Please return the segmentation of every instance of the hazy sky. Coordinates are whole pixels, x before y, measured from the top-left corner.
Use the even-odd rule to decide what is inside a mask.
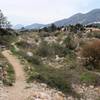
[[[70,17],[72,15],[80,12],[85,13],[91,10],[96,8],[100,8],[100,0],[0,0],[0,8],[8,18],[11,22],[13,24],[27,24],[38,23],[42,23],[46,24],[57,20]]]

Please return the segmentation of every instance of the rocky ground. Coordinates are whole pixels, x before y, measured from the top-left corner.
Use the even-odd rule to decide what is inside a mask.
[[[8,97],[6,96],[8,96],[7,93],[6,89],[5,88],[1,82],[0,87],[0,100],[7,100]]]
[[[100,100],[100,86],[94,87],[93,85],[87,86],[85,84],[83,85],[77,85],[73,84],[72,86],[76,92],[76,93],[80,94],[80,95],[82,99],[80,100]],[[73,98],[72,100],[74,100]]]
[[[25,91],[28,91],[23,93],[25,93],[23,99],[21,100],[79,100],[78,98],[75,98],[71,96],[65,97],[65,96],[62,92],[55,90],[57,89],[52,89],[47,86],[46,84],[42,83],[32,82],[34,83],[28,84],[27,85],[25,89]],[[84,85],[83,86],[79,85],[75,85],[74,83],[73,87],[77,93],[79,93],[81,95],[81,99],[80,100],[100,100],[100,87],[88,86],[88,87]],[[9,100],[8,97],[9,95],[7,94],[9,94],[6,88],[7,87],[5,87],[2,85],[0,85],[0,100]],[[18,100],[16,97],[14,100]]]
[[[66,100],[66,99],[65,95],[61,92],[54,89],[52,89],[46,86],[48,85],[41,83],[41,84],[36,82],[32,83],[34,84],[27,84],[27,85],[22,93],[21,91],[20,93],[21,97],[23,94],[23,99],[21,100]],[[9,98],[9,92],[8,87],[6,87],[0,86],[0,100],[18,100],[18,98],[10,99]]]

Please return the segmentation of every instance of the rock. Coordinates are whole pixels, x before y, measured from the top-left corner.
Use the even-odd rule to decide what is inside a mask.
[[[99,100],[100,98],[100,91],[99,93],[100,87],[95,87],[92,85],[88,86],[84,85],[75,85],[74,83],[73,88],[75,91],[77,93],[81,95],[82,95],[81,100]],[[76,98],[76,100],[77,100],[77,99]]]
[[[90,85],[89,88],[93,89],[95,87],[92,85]]]
[[[57,93],[56,93],[54,98],[56,99],[54,100],[64,100],[64,98]]]
[[[60,59],[60,58],[57,54],[56,57],[56,59],[54,60],[59,61]]]
[[[69,100],[76,100],[71,96],[70,96],[66,99]]]
[[[47,84],[41,83],[41,86],[46,88],[47,86]]]
[[[0,100],[8,100],[8,95],[6,91],[3,86],[1,87],[0,85]]]
[[[49,94],[43,93],[38,94],[40,95],[40,98],[44,100],[44,99],[49,100],[52,98],[48,95]]]
[[[34,83],[30,89],[32,89],[33,92],[32,95],[29,96],[27,100],[67,100],[64,94],[61,92],[55,89],[49,88],[46,84],[42,83],[34,82]],[[33,86],[33,90],[32,88]],[[37,86],[34,86],[35,85]],[[35,90],[35,91],[34,92],[34,90]]]
[[[27,52],[27,55],[31,57],[33,56],[33,53],[31,52]]]

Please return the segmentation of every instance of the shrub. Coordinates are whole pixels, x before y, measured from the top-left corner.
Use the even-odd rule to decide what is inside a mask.
[[[69,35],[68,34],[67,39],[66,37],[63,43],[65,44],[66,48],[71,49],[72,50],[76,48],[76,46],[73,36]]]
[[[92,33],[88,33],[87,36],[88,37],[90,38],[93,37],[100,39],[100,32],[90,32]]]
[[[40,65],[41,63],[39,57],[34,55],[34,56],[31,57],[27,56],[24,58],[28,60],[27,61],[33,64]]]
[[[9,85],[13,85],[13,84],[15,81],[15,73],[13,68],[12,65],[8,64],[8,67],[6,68],[7,72],[7,78],[8,79],[4,80],[4,84]]]
[[[52,51],[51,50],[52,54],[53,55],[65,56],[68,52],[67,48],[66,48],[63,46],[57,43],[53,43],[52,45],[51,43],[51,47]]]
[[[33,65],[34,69],[35,70],[31,70],[31,73],[29,78],[28,81],[29,82],[33,81],[34,79],[40,82],[46,83],[47,84],[52,87],[54,87],[58,89],[63,91],[64,92],[72,93],[73,91],[71,87],[70,83],[66,78],[70,76],[70,74],[66,73],[65,69],[55,69],[48,66],[42,65],[41,66]]]
[[[100,40],[96,40],[94,41],[90,43],[89,43],[83,47],[82,51],[82,55],[85,59],[85,65],[88,66],[90,65],[92,68],[100,68]]]
[[[12,86],[15,81],[15,73],[13,68],[12,65],[8,64],[10,63],[4,62],[6,63],[0,64],[0,69],[3,69],[1,70],[0,71],[0,81],[1,79],[4,85]]]
[[[0,81],[2,81],[4,85],[9,85],[9,86],[13,85],[13,84],[15,81],[15,73],[13,67],[1,53],[0,54]]]
[[[49,44],[47,42],[43,41],[44,42],[41,42],[40,46],[37,48],[36,55],[43,56],[41,57],[46,57],[52,54],[49,53],[51,53]]]
[[[69,25],[68,27],[70,31],[71,32],[72,32],[76,33],[81,32],[85,30],[83,25],[79,24],[75,24],[77,25]]]
[[[51,36],[51,33],[49,33],[45,31],[46,32],[41,32],[37,34],[41,37],[47,37]]]
[[[47,27],[45,27],[41,30],[44,30],[46,32],[53,32],[57,30],[57,26],[54,24],[52,24]]]
[[[100,32],[94,32],[93,36],[96,38],[100,39]]]
[[[16,43],[17,46],[21,48],[25,48],[23,49],[28,48],[32,48],[32,45],[24,41],[19,41],[21,42]]]
[[[92,73],[86,72],[81,74],[80,79],[82,83],[86,83],[87,85],[91,85],[89,84],[94,85],[99,85],[100,81],[99,79],[100,77],[99,76]]]
[[[70,50],[62,45],[58,44],[60,43],[56,43],[48,44],[48,43],[43,41],[37,49],[36,51],[36,55],[38,55],[44,57],[51,57],[52,56],[59,55],[60,57],[65,56],[69,53],[70,53]]]
[[[28,56],[26,52],[25,51],[21,51],[21,50],[17,52],[16,53],[21,56],[29,62],[36,65],[40,65],[41,63],[40,58],[36,55],[32,56]]]

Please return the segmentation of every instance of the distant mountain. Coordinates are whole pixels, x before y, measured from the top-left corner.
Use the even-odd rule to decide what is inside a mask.
[[[41,24],[36,23],[34,24],[29,25],[25,26],[20,24],[18,24],[14,26],[13,25],[13,29],[21,29],[23,27],[26,29],[39,29],[46,26],[47,25]]]
[[[55,25],[58,26],[65,26],[70,24],[74,25],[78,23],[85,25],[91,24],[94,23],[100,23],[100,9],[95,9],[85,14],[79,13],[74,15],[70,17],[69,18],[54,22]],[[19,24],[15,26],[14,25],[14,29],[21,29],[23,27],[27,29],[39,29],[44,27],[47,26],[47,27],[51,24],[53,23],[51,23],[46,25],[42,24],[34,23],[36,24],[32,24],[30,25],[24,26],[20,24]]]
[[[39,29],[45,26],[46,25],[42,24],[34,23],[36,24],[32,24],[24,27],[27,29]]]
[[[65,19],[58,21],[54,22],[55,25],[59,26],[63,26],[71,24],[73,25],[78,23],[86,25],[84,24],[97,23],[99,22],[100,24],[100,9],[95,9],[85,14],[79,13],[74,15],[67,19]]]
[[[18,24],[14,26],[11,28],[16,29],[20,29],[25,26],[21,24]]]

